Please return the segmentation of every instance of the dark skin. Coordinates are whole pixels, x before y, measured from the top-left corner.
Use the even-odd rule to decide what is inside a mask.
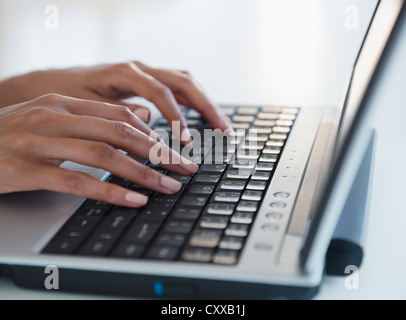
[[[68,193],[84,197],[106,201],[118,205],[137,207],[144,205],[147,200],[145,196],[106,182],[99,181],[83,173],[64,169],[59,167],[62,162],[66,160],[104,169],[148,188],[164,193],[175,193],[182,187],[180,183],[141,164],[122,153],[118,149],[149,159],[151,148],[159,149],[163,167],[180,174],[187,175],[194,173],[198,167],[162,143],[158,135],[146,125],[150,117],[150,111],[143,106],[122,103],[122,99],[134,96],[140,96],[153,102],[170,123],[179,121],[181,130],[177,135],[185,143],[189,142],[189,135],[185,120],[178,107],[179,103],[198,111],[216,128],[223,130],[230,129],[229,121],[209,98],[203,89],[189,73],[182,71],[152,68],[138,62],[72,69],[39,71],[5,80],[0,83],[0,181],[0,193],[35,190],[49,190]]]

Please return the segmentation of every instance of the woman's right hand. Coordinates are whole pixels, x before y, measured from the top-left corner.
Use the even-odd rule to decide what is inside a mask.
[[[142,121],[127,107],[100,102],[76,99],[54,94],[50,94],[30,101],[0,109],[0,193],[37,190],[48,190],[73,194],[79,196],[104,201],[121,206],[138,207],[143,205],[148,201],[146,196],[106,182],[100,181],[84,173],[60,168],[60,164],[67,160],[94,167],[100,168],[156,191],[169,194],[177,192],[182,186],[179,182],[152,169],[136,161],[119,150],[120,149],[145,159],[149,159],[151,147],[160,150],[160,159],[166,160],[159,163],[162,167],[182,175],[189,175],[197,171],[198,166],[184,158],[160,141],[160,137]]]

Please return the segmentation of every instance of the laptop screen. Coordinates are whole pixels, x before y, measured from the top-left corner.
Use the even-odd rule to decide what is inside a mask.
[[[355,175],[350,177],[348,171],[356,170],[355,166],[359,166],[360,149],[359,142],[364,143],[366,122],[371,110],[368,100],[372,93],[372,87],[381,74],[380,69],[383,64],[383,58],[391,47],[395,23],[405,18],[405,7],[402,13],[403,0],[381,0],[378,4],[355,63],[352,76],[343,108],[334,154],[334,160],[331,172],[325,183],[325,190],[321,198],[307,234],[307,238],[302,250],[302,264],[307,271],[313,270],[316,264],[324,257],[340,215],[343,202],[345,202],[344,193],[348,193]]]

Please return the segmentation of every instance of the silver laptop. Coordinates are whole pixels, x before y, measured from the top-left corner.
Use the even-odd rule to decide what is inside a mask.
[[[0,196],[0,265],[3,276],[9,276],[19,286],[44,290],[57,289],[61,291],[88,292],[151,298],[220,299],[310,298],[316,294],[325,273],[326,255],[354,182],[373,140],[367,121],[371,113],[370,100],[380,81],[391,52],[400,40],[400,28],[405,22],[404,0],[381,0],[378,4],[354,67],[342,104],[334,108],[309,108],[274,106],[222,106],[231,119],[238,134],[228,139],[227,147],[213,158],[218,141],[204,140],[204,148],[193,154],[193,159],[201,165],[196,175],[187,177],[168,172],[144,159],[136,159],[183,183],[183,189],[175,195],[159,194],[102,170],[65,162],[65,168],[83,171],[91,175],[148,195],[150,199],[145,207],[138,209],[119,207],[99,201],[50,192],[26,192]],[[200,132],[211,128],[194,111],[184,111],[190,127]],[[158,116],[154,120],[154,128],[168,131],[166,120]]]

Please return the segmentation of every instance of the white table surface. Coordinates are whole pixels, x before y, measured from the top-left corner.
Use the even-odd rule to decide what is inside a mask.
[[[59,30],[47,30],[44,26],[46,1],[14,0],[0,0],[0,77],[51,67],[62,67],[134,60],[157,66],[186,69],[196,76],[215,100],[221,103],[278,104],[310,107],[316,105],[338,105],[345,84],[376,2],[369,0],[285,0],[281,1],[263,0],[176,0],[136,1],[126,0],[52,1],[59,9]],[[406,180],[404,131],[406,115],[405,96],[401,89],[405,82],[406,64],[401,62],[398,69],[393,71],[393,77],[380,99],[384,105],[374,117],[373,124],[378,131],[378,137],[365,258],[359,273],[359,290],[346,290],[343,277],[326,277],[317,299],[406,299],[406,255],[402,247],[406,240],[406,207],[403,200]],[[0,278],[0,299],[98,299],[107,298],[98,295],[62,294],[17,288],[9,280]],[[359,29],[345,28],[348,5],[356,6],[359,14]]]

